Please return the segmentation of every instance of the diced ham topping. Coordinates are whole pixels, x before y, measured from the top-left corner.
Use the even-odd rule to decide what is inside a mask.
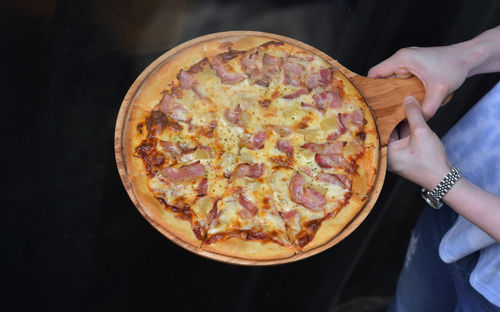
[[[288,60],[283,63],[282,67],[284,71],[284,85],[300,86],[301,84],[300,78],[301,74],[304,69],[301,65],[294,63],[293,63]]]
[[[205,169],[203,165],[198,161],[192,164],[183,166],[179,168],[173,167],[169,167],[160,169],[160,173],[169,180],[173,182],[180,182],[193,179],[199,178],[205,176]]]
[[[243,71],[248,74],[250,74],[258,69],[257,61],[259,57],[257,52],[253,52],[248,54],[240,60],[243,68]]]
[[[267,137],[267,131],[260,131],[253,135],[252,142],[255,148],[255,149],[262,149],[264,146],[265,140]]]
[[[297,98],[302,95],[308,94],[309,92],[310,91],[306,88],[302,88],[304,89],[300,89],[290,94],[283,96],[283,98],[288,99],[293,99]]]
[[[240,139],[240,146],[244,146],[250,149],[254,150],[258,149],[259,150],[263,148],[265,144],[265,141],[267,137],[267,131],[263,130],[256,133],[249,140],[246,136]]]
[[[243,58],[241,60],[243,70],[249,77],[252,82],[258,85],[266,87],[269,86],[269,81],[264,72],[260,70],[257,62],[259,58],[258,52],[257,51],[248,54]]]
[[[208,191],[208,180],[207,178],[203,178],[198,185],[197,191],[198,195],[199,196],[203,196],[207,195]]]
[[[321,72],[311,73],[306,77],[306,78],[305,82],[308,88],[312,89],[318,86],[323,85],[325,86],[330,84],[332,80],[332,76],[334,71],[333,68],[329,67],[331,68],[324,68],[319,71]]]
[[[307,175],[311,177],[314,175],[313,171],[308,167],[307,167],[304,166],[300,168],[301,171]]]
[[[237,106],[237,107],[232,110],[226,109],[226,111],[224,113],[226,120],[234,124],[237,124],[239,120],[239,118],[241,111],[240,105]]]
[[[320,73],[310,73],[306,78],[305,82],[308,88],[312,89],[320,85],[321,85],[321,77]]]
[[[202,71],[206,68],[210,66],[210,63],[207,57],[206,57],[202,59],[202,60],[195,64],[190,67],[188,71],[190,74],[194,74],[198,73]]]
[[[351,121],[354,125],[359,126],[363,125],[364,121],[364,119],[362,111],[359,109],[358,109],[354,111],[350,114],[351,118]]]
[[[307,208],[313,211],[320,211],[322,207],[326,204],[326,201],[322,194],[311,188],[305,186],[305,179],[301,174],[297,172],[291,180],[289,186],[289,192],[291,200],[296,203],[302,205]]]
[[[263,71],[266,75],[268,78],[279,71],[279,69],[282,63],[282,59],[280,57],[276,57],[266,54],[265,54],[262,59],[263,65]]]
[[[223,84],[233,85],[241,82],[244,78],[244,76],[240,74],[233,71],[229,65],[223,62],[232,58],[226,57],[227,52],[218,55],[213,58],[212,65],[213,68]]]
[[[251,164],[253,165],[245,164],[239,164],[235,169],[231,175],[231,179],[235,179],[241,177],[258,178],[263,174],[264,170],[264,164],[260,163],[262,164]]]
[[[302,148],[309,149],[313,152],[315,153],[324,154],[339,154],[342,152],[342,148],[344,144],[343,142],[335,141],[333,142],[328,142],[321,144],[320,144],[309,142],[301,146]]]
[[[248,200],[245,196],[240,193],[239,196],[238,200],[239,204],[246,209],[239,212],[242,212],[239,214],[243,217],[247,217],[245,218],[251,217],[256,215],[258,211],[258,209],[252,201]]]
[[[173,97],[165,91],[161,100],[159,104],[159,110],[166,114],[169,117],[177,121],[186,121],[186,110],[181,104],[174,102]]]
[[[345,125],[346,127],[348,122],[356,126],[362,126],[365,122],[362,110],[358,109],[350,113],[339,114],[339,120],[345,128]]]
[[[328,154],[324,155],[320,154],[316,154],[315,156],[315,160],[318,165],[323,168],[326,168],[343,167],[347,170],[352,171],[352,164],[345,160],[341,155],[337,154]]]
[[[280,214],[282,218],[285,222],[290,222],[298,215],[298,211],[296,210],[289,210],[291,211],[283,212]]]
[[[321,111],[322,111],[328,108],[339,108],[341,105],[341,98],[338,89],[333,89],[335,90],[330,90],[322,92],[318,94],[313,95],[313,99],[317,109]]]
[[[341,174],[336,174],[336,177],[344,184],[345,188],[350,190],[352,185],[352,181],[345,175]]]
[[[263,72],[256,70],[258,71],[254,71],[250,76],[250,80],[255,84],[263,87],[267,87],[269,86],[269,82],[267,77],[266,76]]]
[[[179,146],[172,143],[168,141],[160,141],[159,143],[162,149],[169,153],[170,154],[172,159],[178,159],[182,154],[182,150]]]
[[[277,140],[277,142],[276,146],[278,150],[286,154],[287,156],[292,157],[293,157],[294,152],[294,148],[292,144],[289,140]]]
[[[181,69],[181,70],[177,76],[177,78],[179,81],[180,87],[183,89],[191,89],[193,86],[196,80],[194,76],[192,74]]]
[[[320,172],[316,177],[318,180],[324,182],[339,186],[346,189],[350,189],[351,185],[351,183],[348,179],[346,175],[338,174],[331,174],[323,172]]]
[[[217,198],[214,203],[211,210],[209,212],[207,216],[207,220],[209,225],[211,224],[213,220],[217,217],[218,211],[217,204],[219,199]]]
[[[164,91],[163,96],[159,104],[159,110],[168,115],[171,109],[173,101],[173,98],[169,93],[165,92]]]
[[[330,83],[332,81],[332,77],[334,72],[333,68],[329,67],[330,68],[322,69],[320,71],[320,77],[321,77],[319,81],[324,84],[326,85]]]

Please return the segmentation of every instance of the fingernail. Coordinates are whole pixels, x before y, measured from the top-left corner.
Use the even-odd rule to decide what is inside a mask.
[[[417,102],[416,98],[414,96],[410,95],[411,96],[407,96],[404,100],[404,104],[408,104]]]

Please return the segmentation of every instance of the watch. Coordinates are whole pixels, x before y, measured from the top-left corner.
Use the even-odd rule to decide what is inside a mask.
[[[422,192],[422,197],[432,208],[437,209],[441,208],[443,204],[441,200],[444,196],[451,188],[461,177],[461,172],[457,167],[453,166],[450,171],[439,183],[431,192],[424,188],[420,191]]]

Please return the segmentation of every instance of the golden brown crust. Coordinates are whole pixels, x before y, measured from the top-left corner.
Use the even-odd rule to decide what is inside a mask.
[[[314,237],[303,249],[304,252],[318,247],[327,243],[339,234],[353,219],[359,212],[362,208],[367,199],[363,200],[357,195],[353,194],[350,199],[347,205],[340,210],[333,218],[329,218],[323,221],[319,229]]]
[[[233,237],[223,241],[211,244],[203,244],[202,249],[227,256],[246,259],[257,260],[268,260],[281,259],[293,256],[295,253],[292,248],[285,247],[273,242],[264,242],[253,240],[244,240],[237,237]]]
[[[270,41],[269,37],[251,36],[242,36],[226,39],[201,42],[190,47],[181,49],[174,55],[161,63],[157,69],[151,72],[132,97],[132,101],[124,130],[124,153],[126,169],[136,196],[144,213],[160,227],[174,238],[198,248],[202,242],[194,236],[190,221],[180,219],[163,207],[154,197],[148,187],[148,180],[143,162],[136,154],[135,150],[146,137],[147,132],[145,124],[140,128],[147,116],[161,100],[163,91],[173,86],[165,82],[177,82],[177,75],[181,69],[187,70],[191,66],[206,57],[210,58],[229,49],[240,51],[251,49]],[[335,78],[343,81],[346,92],[351,96],[349,99],[353,105],[363,108],[366,123],[364,127],[365,136],[364,143],[371,148],[360,158],[355,161],[361,169],[354,175],[352,186],[352,195],[347,204],[334,217],[324,220],[312,241],[304,247],[303,251],[310,250],[329,242],[349,224],[362,208],[372,187],[379,159],[379,143],[375,122],[370,111],[357,90],[341,72],[335,71]],[[273,242],[265,242],[250,240],[245,240],[235,237],[216,243],[203,245],[201,249],[232,257],[256,260],[270,260],[290,257],[295,253],[295,249],[291,247],[285,247]],[[290,44],[276,45],[272,44],[267,47],[271,50],[276,49],[292,55],[305,50]]]
[[[178,240],[196,247],[201,246],[201,241],[197,239],[192,230],[190,222],[187,220],[181,219],[172,213],[168,211],[165,207],[161,205],[148,188],[148,177],[144,175],[132,177],[130,178],[134,192],[142,210],[148,218],[155,221],[158,226],[165,230],[173,236],[174,241]]]

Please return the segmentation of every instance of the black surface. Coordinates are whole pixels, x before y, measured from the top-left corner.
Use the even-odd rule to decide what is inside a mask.
[[[360,296],[391,296],[404,255],[409,233],[422,207],[417,187],[390,174],[377,204],[365,222],[350,236],[334,248],[297,263],[265,268],[240,267],[214,262],[189,253],[167,240],[141,217],[127,196],[116,170],[113,147],[115,121],[122,99],[135,78],[150,62],[170,48],[193,37],[217,31],[247,29],[283,34],[311,44],[329,54],[345,66],[361,74],[402,47],[442,45],[464,40],[500,23],[500,4],[496,1],[429,1],[425,0],[357,1],[256,1],[252,2],[210,1],[30,1],[11,1],[0,3],[0,56],[3,64],[0,72],[2,101],[4,198],[3,210],[0,305],[6,311],[171,311],[328,311],[338,304]],[[441,136],[500,78],[497,74],[469,79],[449,103],[430,123]]]

